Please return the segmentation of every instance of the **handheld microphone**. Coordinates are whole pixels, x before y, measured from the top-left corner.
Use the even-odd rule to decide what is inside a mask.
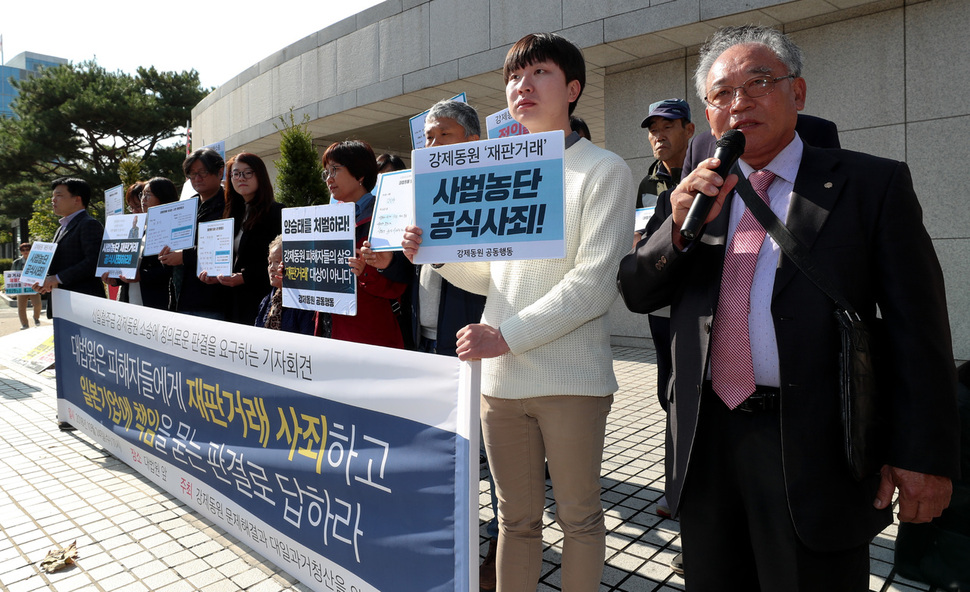
[[[729,172],[736,162],[744,152],[745,140],[744,134],[735,129],[728,129],[716,143],[716,148],[713,157],[720,159],[720,165],[714,170],[722,179],[726,178]],[[716,200],[716,196],[709,196],[699,192],[693,201],[680,231],[681,235],[688,240],[693,240],[698,237],[700,232],[711,209]]]

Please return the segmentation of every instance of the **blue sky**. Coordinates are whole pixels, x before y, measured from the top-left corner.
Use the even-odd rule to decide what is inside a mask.
[[[331,24],[376,4],[382,0],[272,0],[268,2],[223,2],[174,0],[163,2],[132,2],[128,0],[97,0],[91,2],[49,0],[40,3],[4,2],[0,24],[5,62],[24,51],[56,56],[76,63],[93,58],[107,70],[134,73],[138,66],[154,66],[160,70],[197,70],[204,87],[219,86],[258,61],[292,43]]]

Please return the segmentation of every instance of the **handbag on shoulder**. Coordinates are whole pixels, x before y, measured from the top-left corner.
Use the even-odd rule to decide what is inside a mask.
[[[884,427],[886,423],[880,412],[877,350],[882,330],[881,318],[867,326],[851,305],[818,269],[809,255],[807,249],[787,228],[758,195],[736,165],[732,170],[739,178],[735,189],[757,220],[798,268],[803,273],[836,304],[835,316],[839,329],[841,345],[839,357],[839,385],[845,456],[849,468],[855,480],[861,480],[879,472],[884,460],[880,456],[880,451],[884,451]]]

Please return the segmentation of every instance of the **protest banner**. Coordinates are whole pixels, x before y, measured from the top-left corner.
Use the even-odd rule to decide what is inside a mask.
[[[194,247],[196,243],[196,221],[199,198],[195,197],[191,199],[155,206],[148,209],[143,256],[156,255],[167,245],[173,251]]]
[[[478,522],[477,518],[479,366],[451,358],[250,327],[140,307],[61,290],[55,291],[55,342],[58,415],[191,508],[312,589],[321,591],[394,592],[402,589],[445,592],[477,590]]]
[[[523,125],[514,120],[509,112],[508,107],[502,110],[486,117],[486,124],[487,136],[489,139],[509,137],[528,134],[529,130]]]
[[[208,222],[200,222],[198,226],[197,268],[195,272],[197,277],[205,270],[209,276],[213,277],[221,275],[228,276],[232,274],[234,233],[234,221],[232,217]]]
[[[549,132],[430,148],[412,152],[416,225],[423,230],[421,247],[417,253],[414,263],[441,263],[472,260],[481,261],[560,258],[565,255],[564,224],[564,133],[558,130]]]
[[[284,307],[318,311],[355,316],[357,311],[357,281],[348,264],[348,259],[354,255],[356,241],[355,204],[345,203],[283,209],[283,238],[282,242],[284,271],[282,296]]]
[[[402,250],[401,242],[406,227],[413,223],[414,211],[413,177],[411,170],[403,170],[381,174],[378,179],[373,217],[371,223],[369,241],[373,251],[389,251]]]
[[[122,183],[106,190],[104,195],[105,211],[105,216],[110,216],[124,214],[124,187]]]
[[[30,284],[21,283],[21,274],[20,270],[14,271],[3,271],[4,285],[4,291],[8,296],[29,295],[37,293],[32,289]]]
[[[57,247],[57,243],[37,242],[33,242],[31,249],[20,276],[21,283],[31,286],[36,283],[43,284],[47,276],[47,273],[55,251]]]
[[[416,150],[426,147],[426,139],[424,131],[424,127],[425,121],[430,109],[428,109],[414,116],[409,119],[409,126],[412,144],[412,148]],[[466,95],[463,91],[449,100],[467,103],[467,99]]]
[[[146,214],[122,214],[107,216],[97,267],[95,274],[99,277],[106,273],[112,278],[117,278],[123,275],[127,278],[134,278],[137,273],[140,254],[142,234],[145,227]]]

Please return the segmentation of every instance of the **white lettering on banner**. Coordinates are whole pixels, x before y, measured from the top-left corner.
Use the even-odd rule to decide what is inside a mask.
[[[368,397],[360,397],[357,362],[372,347],[331,341],[173,314],[75,294],[54,294],[57,317],[58,416],[102,443],[106,449],[316,591],[385,592],[395,589],[382,558],[388,541],[410,558],[404,571],[425,590],[439,586],[467,590],[476,549],[477,503],[468,493],[477,485],[477,474],[467,453],[479,445],[467,436],[474,433],[478,411],[469,392],[478,390],[477,364],[468,376],[469,365],[408,352],[383,352],[384,373],[367,382]],[[468,557],[462,562],[437,556],[442,543]],[[424,550],[406,541],[412,533],[436,542]],[[420,385],[405,386],[397,377],[421,375]]]

